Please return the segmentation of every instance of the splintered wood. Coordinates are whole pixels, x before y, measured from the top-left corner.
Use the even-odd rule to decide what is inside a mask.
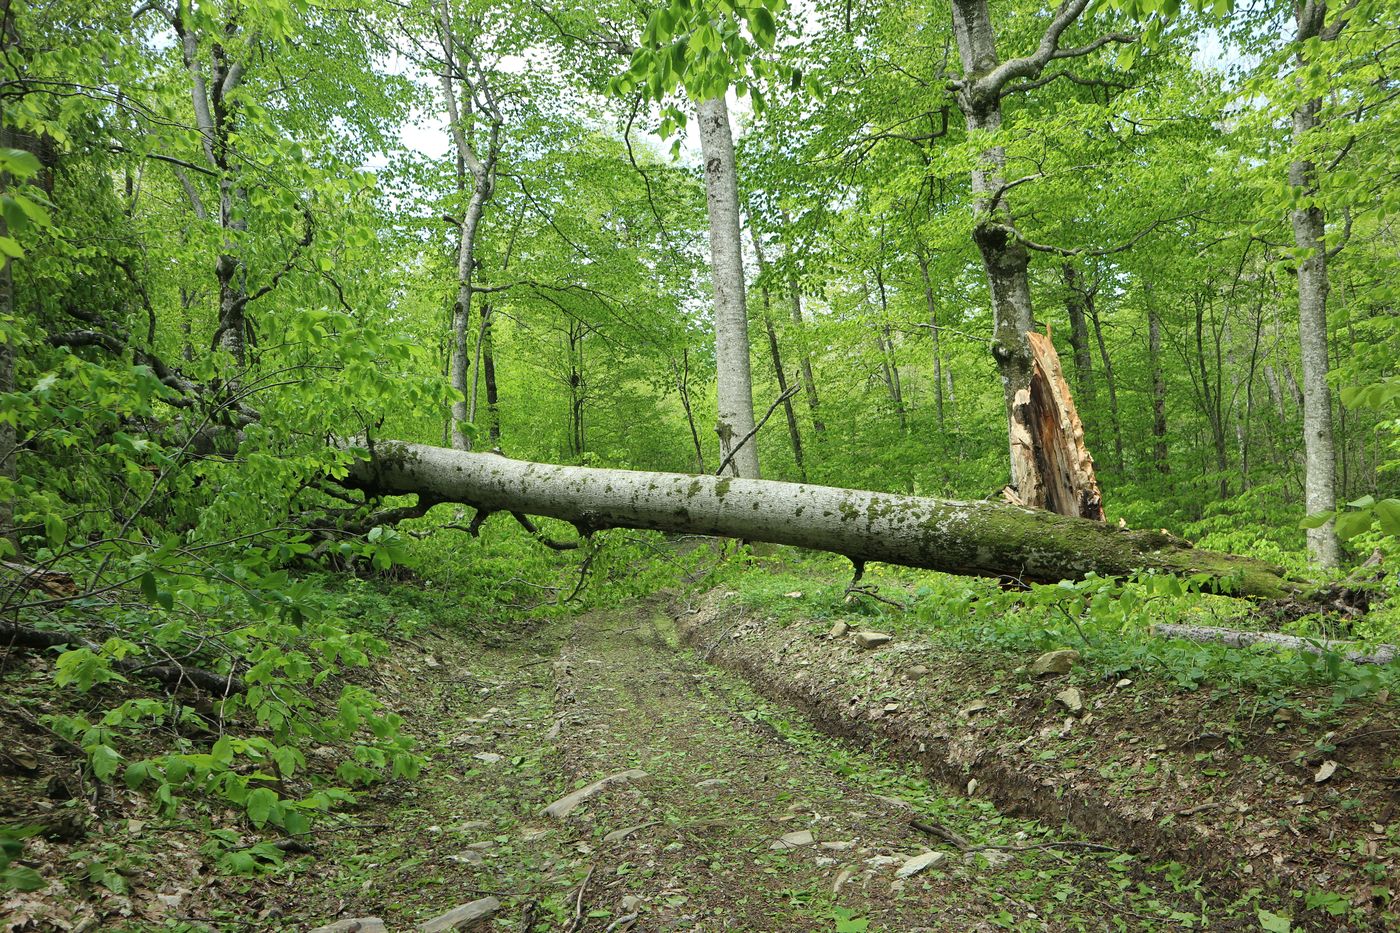
[[[1013,403],[1011,438],[1012,474],[1021,479],[1019,488],[1006,487],[1005,496],[1012,503],[1100,521],[1105,518],[1093,460],[1084,441],[1084,431],[1056,351],[1049,336],[1030,331],[1027,335],[1033,358],[1032,384],[1017,393]]]

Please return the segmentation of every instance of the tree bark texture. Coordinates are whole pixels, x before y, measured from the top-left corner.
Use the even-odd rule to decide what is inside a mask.
[[[697,108],[700,140],[705,169],[712,281],[714,291],[718,414],[716,428],[720,441],[722,463],[735,445],[754,431],[754,418],[745,291],[735,153],[727,106],[722,96],[698,103]],[[737,477],[758,478],[759,462],[756,443],[748,442],[731,459],[731,469]]]
[[[1051,582],[1095,573],[1120,577],[1141,570],[1205,575],[1220,588],[1246,596],[1277,597],[1298,592],[1301,586],[1284,578],[1282,569],[1256,560],[1198,550],[1166,532],[1125,530],[1105,523],[997,502],[966,502],[764,480],[564,466],[518,461],[494,454],[388,441],[376,443],[372,458],[358,460],[350,467],[350,481],[373,494],[411,494],[467,504],[482,510],[528,513],[572,522],[583,532],[620,527],[737,538],[835,552],[857,561],[880,561],[959,574],[992,576],[1031,582]]]
[[[1326,310],[1329,285],[1323,208],[1312,200],[1317,194],[1317,167],[1305,154],[1309,136],[1320,126],[1321,99],[1311,98],[1300,103],[1293,112],[1293,142],[1299,153],[1289,167],[1288,181],[1302,199],[1291,213],[1294,240],[1300,259],[1298,267],[1299,323],[1303,385],[1303,425],[1305,472],[1305,503],[1309,515],[1335,509],[1336,470],[1330,389],[1327,381],[1329,367]],[[1327,8],[1324,0],[1307,0],[1296,5],[1298,70],[1307,67],[1302,45],[1322,34]],[[1325,568],[1340,564],[1340,547],[1332,521],[1306,532],[1309,550],[1314,561]]]

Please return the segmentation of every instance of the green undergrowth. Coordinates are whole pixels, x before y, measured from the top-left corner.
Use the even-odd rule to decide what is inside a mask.
[[[927,635],[948,646],[1005,653],[1014,662],[1057,647],[1078,649],[1090,670],[1103,678],[1150,675],[1174,690],[1194,691],[1208,685],[1217,688],[1248,688],[1279,706],[1288,704],[1293,692],[1329,690],[1332,707],[1386,690],[1400,695],[1400,662],[1384,666],[1352,663],[1335,649],[1314,653],[1263,648],[1240,649],[1153,636],[1152,625],[1171,623],[1250,629],[1268,628],[1256,605],[1244,600],[1201,593],[1197,585],[1174,577],[1146,575],[1123,582],[1097,577],[1051,585],[1033,585],[1027,590],[1002,588],[996,581],[882,567],[872,568],[860,584],[873,594],[847,597],[849,565],[836,558],[784,556],[730,570],[723,580],[745,605],[781,621],[845,621],[854,626]],[[1311,639],[1345,639],[1359,646],[1400,640],[1392,593],[1389,602],[1361,621],[1312,615],[1282,625],[1283,632]]]
[[[715,558],[706,548],[679,556],[654,534],[608,531],[561,555],[541,547],[507,519],[497,518],[476,538],[446,529],[420,539],[412,533],[455,518],[443,508],[414,527],[367,536],[357,573],[293,571],[287,566],[297,549],[278,551],[249,543],[238,562],[227,561],[214,570],[171,548],[172,560],[153,553],[116,598],[78,598],[18,610],[21,623],[43,631],[80,634],[92,647],[73,644],[34,655],[8,654],[0,671],[0,718],[29,724],[29,733],[0,736],[0,751],[39,767],[18,769],[4,792],[18,804],[0,811],[0,889],[35,890],[53,879],[23,864],[32,839],[55,835],[57,825],[93,826],[123,815],[129,799],[146,800],[142,821],[197,835],[203,860],[225,873],[250,876],[287,871],[287,850],[270,843],[277,838],[311,838],[380,784],[412,784],[425,763],[425,750],[409,733],[378,673],[409,644],[434,634],[487,645],[504,643],[559,618],[620,598],[648,594]],[[142,674],[143,668],[173,662],[241,681],[245,688],[224,698],[185,686],[172,690]],[[50,806],[42,787],[48,777],[72,783],[76,792]],[[126,844],[82,864],[117,864]],[[99,872],[107,889],[120,894],[122,874]],[[92,569],[75,561],[71,565],[74,578]],[[48,743],[61,750],[50,758],[41,749]],[[58,575],[51,586],[68,586],[68,576]]]

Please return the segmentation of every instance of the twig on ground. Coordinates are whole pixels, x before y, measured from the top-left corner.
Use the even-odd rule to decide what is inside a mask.
[[[576,933],[583,923],[584,900],[588,886],[594,871],[594,866],[590,865],[588,870],[579,886],[576,899],[574,916],[564,933]]]

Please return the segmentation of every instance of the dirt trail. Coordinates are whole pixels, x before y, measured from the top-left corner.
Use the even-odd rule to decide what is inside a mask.
[[[400,697],[399,711],[431,755],[420,783],[384,789],[361,802],[373,830],[329,834],[306,878],[255,902],[268,922],[302,929],[339,918],[376,916],[402,931],[474,898],[492,895],[503,901],[496,930],[581,933],[738,930],[747,933],[1184,929],[1207,918],[1209,929],[1235,929],[1235,917],[1207,908],[1180,871],[1145,872],[1127,855],[997,812],[987,801],[939,791],[913,770],[824,735],[679,644],[671,620],[659,609],[628,605],[509,637],[496,647],[432,634],[400,651],[381,686]],[[634,768],[647,776],[611,784],[561,819],[543,813],[548,804],[592,783]],[[914,819],[940,827],[980,850],[971,853],[910,826]],[[899,871],[920,855],[928,866],[901,879]]]
[[[1030,929],[1148,929],[1201,912],[1188,893],[1164,894],[1132,874],[1127,857],[1049,832],[1034,822],[1008,819],[983,802],[939,793],[915,774],[818,734],[691,653],[679,648],[669,618],[643,609],[591,614],[577,620],[556,668],[560,750],[567,770],[585,782],[629,769],[642,769],[649,777],[608,788],[564,821],[564,830],[593,870],[583,900],[585,911],[597,909],[596,930],[628,914],[638,914],[638,930],[883,931]],[[1022,851],[989,848],[970,854],[910,826],[915,818],[944,827],[975,845],[1035,846]],[[906,859],[932,852],[928,868],[901,879]],[[621,840],[607,841],[607,834],[641,826]]]

